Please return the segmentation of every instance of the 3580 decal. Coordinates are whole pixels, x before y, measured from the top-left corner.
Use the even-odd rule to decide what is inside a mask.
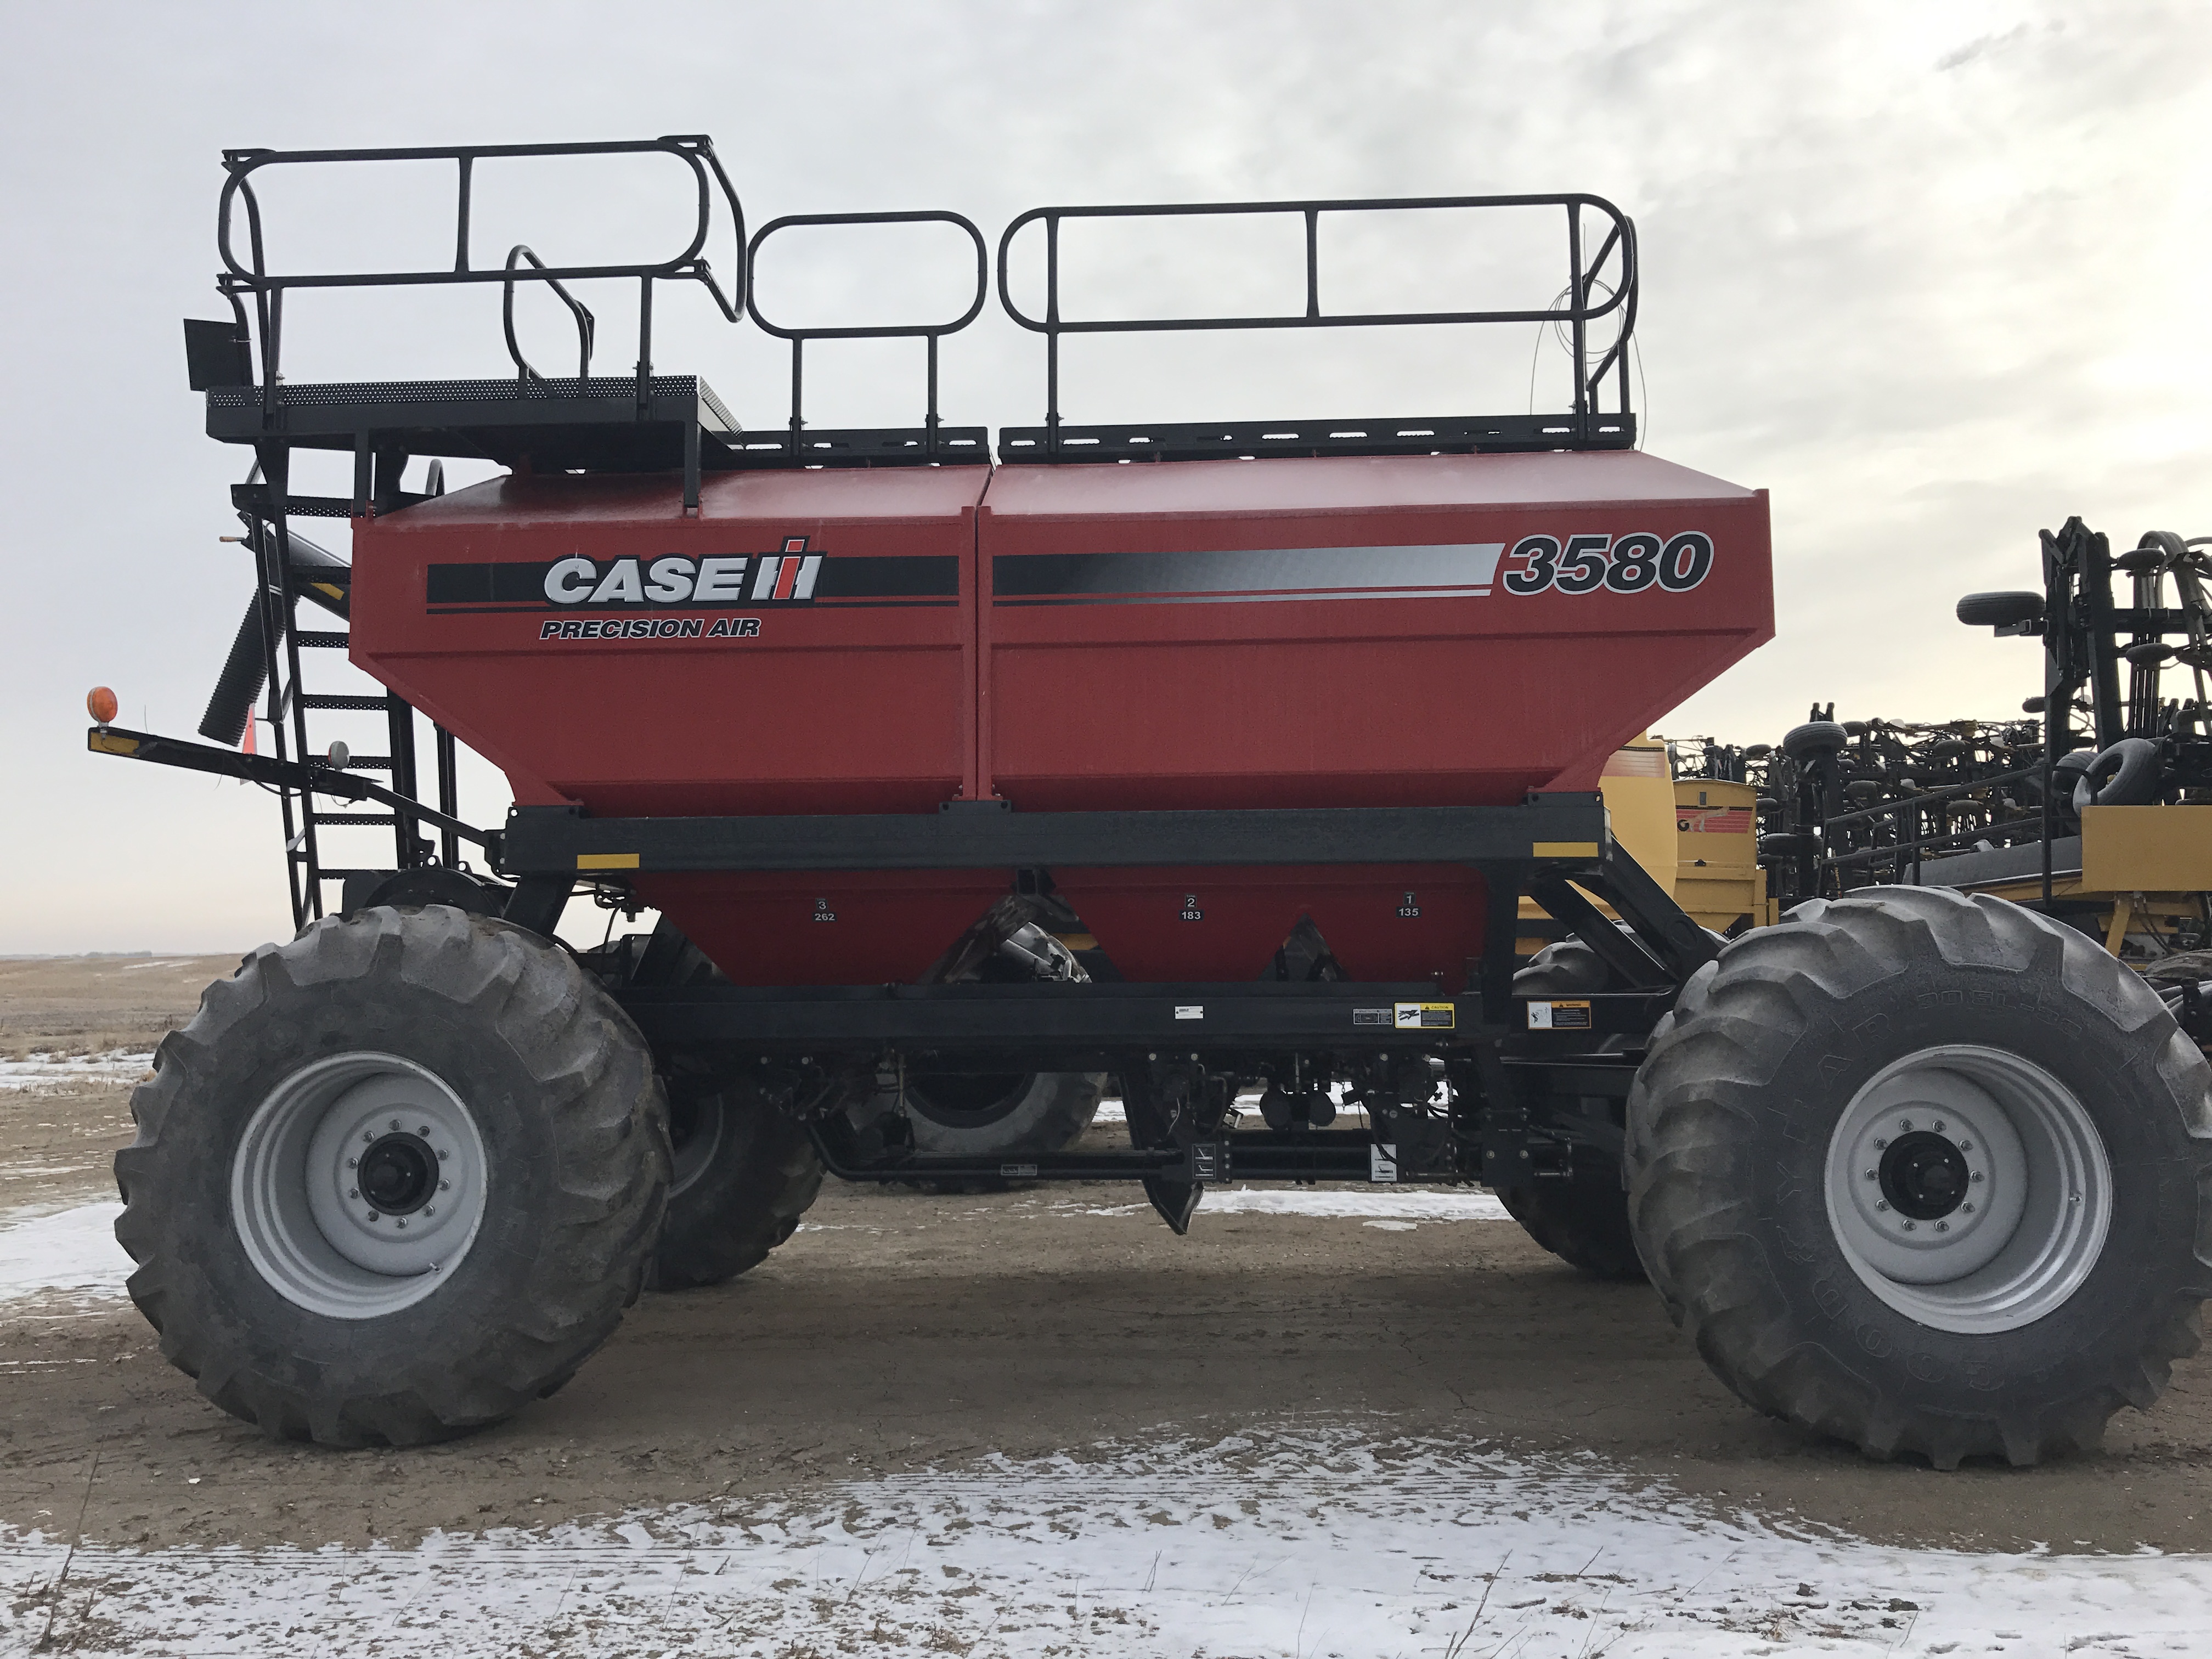
[[[1666,592],[1682,593],[1696,588],[1711,572],[1715,557],[1711,538],[1702,532],[1686,531],[1664,539],[1648,532],[1635,532],[1615,538],[1601,533],[1574,534],[1564,539],[1542,533],[1523,537],[1510,551],[1508,563],[1518,562],[1519,568],[1507,568],[1502,582],[1507,592],[1525,597],[1551,590],[1576,596],[1601,591],[1630,595],[1656,586]]]

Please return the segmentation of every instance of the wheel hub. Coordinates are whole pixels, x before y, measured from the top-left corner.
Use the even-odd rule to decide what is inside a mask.
[[[363,1200],[387,1216],[406,1216],[423,1208],[435,1194],[439,1177],[437,1155],[426,1140],[412,1133],[389,1133],[374,1141],[359,1160],[356,1178]]]
[[[1941,1133],[1915,1129],[1893,1140],[1884,1152],[1876,1173],[1881,1192],[1893,1208],[1906,1218],[1929,1222],[1950,1216],[1965,1203],[1975,1174],[1960,1146]]]

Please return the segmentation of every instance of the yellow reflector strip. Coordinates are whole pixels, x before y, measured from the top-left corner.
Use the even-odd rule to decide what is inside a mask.
[[[94,730],[88,733],[88,744],[91,751],[127,756],[136,755],[139,746],[138,739]]]
[[[1599,843],[1593,842],[1548,842],[1534,843],[1532,852],[1535,858],[1556,858],[1596,857],[1600,851]]]
[[[634,853],[616,854],[588,854],[577,855],[576,866],[579,870],[635,869],[640,867],[640,855]]]

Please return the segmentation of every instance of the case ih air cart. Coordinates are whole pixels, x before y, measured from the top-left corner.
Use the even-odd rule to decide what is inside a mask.
[[[132,1290],[166,1350],[223,1407],[274,1431],[337,1444],[423,1442],[496,1419],[560,1386],[616,1325],[647,1277],[699,1283],[743,1270],[790,1234],[825,1171],[854,1181],[1129,1180],[1182,1231],[1209,1182],[1482,1182],[1541,1241],[1595,1271],[1647,1273],[1717,1374],[1750,1403],[1877,1454],[1910,1451],[1943,1465],[2093,1443],[2124,1403],[2146,1407],[2212,1283],[2205,1060],[2156,996],[2079,933],[1996,899],[1886,889],[1723,941],[1620,850],[1598,792],[1608,757],[1771,635],[1765,498],[1634,448],[1626,365],[1638,270],[1629,222],[1590,196],[1036,210],[998,240],[998,298],[1044,338],[1047,414],[1036,427],[983,430],[939,422],[934,388],[939,339],[975,319],[989,295],[987,245],[951,215],[777,221],[748,241],[706,141],[304,154],[233,152],[222,208],[222,276],[234,319],[188,331],[210,431],[257,465],[234,499],[256,565],[255,598],[210,734],[233,741],[266,685],[278,752],[258,756],[105,725],[92,747],[256,781],[282,796],[300,932],[208,992],[135,1098],[137,1141],[118,1158]],[[1563,336],[1574,368],[1571,405],[1557,415],[1079,427],[1059,415],[1064,336],[1142,329],[1541,325]],[[286,313],[319,286],[543,283],[569,302],[581,348],[575,377],[307,385],[281,376]],[[1302,313],[1103,321],[1060,306],[1060,231],[1083,220],[1267,213],[1304,222],[1307,300]],[[1547,307],[1346,316],[1324,306],[1323,234],[1341,214],[1542,211],[1563,231],[1561,297]],[[519,155],[634,153],[690,170],[696,235],[660,264],[549,266],[526,248],[481,260],[471,246],[474,171]],[[926,216],[975,239],[975,301],[943,324],[801,331],[780,327],[748,300],[761,244],[793,223]],[[452,268],[402,275],[302,273],[270,266],[253,185],[272,170],[389,158],[441,161],[457,168],[458,252]],[[652,316],[681,285],[792,343],[787,427],[744,430],[703,382],[652,361]],[[926,342],[928,414],[901,431],[820,431],[800,418],[802,351],[811,338],[908,335]],[[1111,1152],[964,1153],[933,1129],[980,1123],[1036,1079],[1118,1079],[1129,1145]],[[641,317],[635,371],[592,374],[586,280],[635,283]],[[576,952],[553,941],[562,908],[580,887],[659,927]],[[502,769],[517,802],[504,825],[463,820],[453,792],[457,742]],[[388,693],[341,699],[305,690],[317,651],[343,649]],[[427,458],[479,457],[506,475],[447,495],[403,485]],[[325,750],[312,716],[386,717],[384,756]],[[291,488],[295,455],[319,448],[353,458],[349,497]],[[1516,955],[1531,896],[1571,937],[1528,963]],[[391,854],[346,871],[325,861],[329,839],[375,837]],[[350,562],[313,542],[315,516],[349,519]],[[419,785],[416,737],[432,722],[435,787]],[[1010,260],[1041,266],[1041,311]]]

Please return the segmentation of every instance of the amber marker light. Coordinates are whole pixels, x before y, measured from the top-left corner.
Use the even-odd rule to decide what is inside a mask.
[[[88,713],[96,724],[104,725],[112,723],[118,711],[118,699],[112,690],[103,685],[93,688],[88,695],[86,702]]]

